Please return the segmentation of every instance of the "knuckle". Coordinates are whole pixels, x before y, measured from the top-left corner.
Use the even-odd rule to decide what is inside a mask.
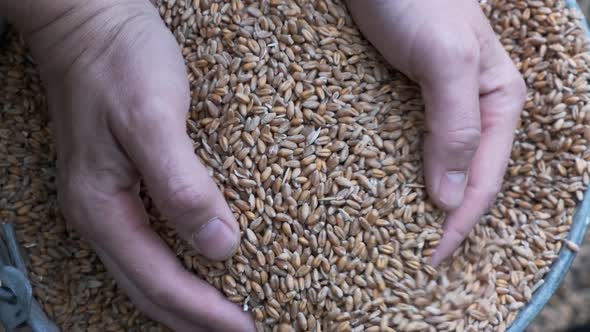
[[[438,32],[432,34],[434,40],[432,41],[434,49],[444,58],[454,63],[458,63],[462,65],[476,65],[479,63],[480,53],[480,47],[479,43],[475,37],[471,38],[466,37],[458,41],[453,32],[449,32],[442,35]]]
[[[417,80],[427,82],[441,76],[456,77],[458,71],[475,71],[479,66],[481,48],[480,43],[476,36],[472,34],[465,34],[466,29],[460,22],[453,26],[434,22],[427,22],[420,27],[416,34],[416,40],[411,49],[412,55],[412,62],[416,67],[413,74]],[[459,40],[456,38],[457,34],[463,37]]]
[[[464,43],[463,42],[451,47],[447,44],[445,44],[446,49],[445,50],[449,56],[462,64],[475,65],[479,62],[479,48],[477,44],[468,42]]]
[[[496,88],[491,91],[493,98],[495,107],[490,110],[490,117],[496,121],[500,121],[505,118],[516,121],[520,115],[527,96],[527,87],[523,77],[517,69],[510,62],[509,66],[505,66],[502,70],[497,70],[501,73],[494,79],[498,83],[492,83]]]
[[[122,189],[128,188],[138,183],[139,177],[135,174],[125,171],[121,171],[112,167],[89,166],[89,162],[75,158],[66,162],[61,159],[60,168],[57,174],[58,200],[59,206],[68,224],[72,226],[81,233],[84,237],[89,239],[94,237],[98,234],[97,227],[101,226],[89,221],[101,211],[99,207],[109,203],[111,198]]]
[[[523,105],[526,98],[527,88],[525,82],[523,78],[518,71],[515,70],[514,74],[510,74],[505,85],[505,89],[514,96],[515,100],[518,101],[519,105]]]
[[[191,212],[200,210],[204,208],[208,199],[208,195],[197,186],[183,177],[179,176],[170,176],[164,183],[164,196],[162,203],[163,212],[174,221],[183,215]]]
[[[125,112],[120,112],[119,109],[113,109],[114,113],[110,115],[114,117],[111,122],[116,128],[120,128],[122,132],[145,135],[147,133],[157,133],[162,131],[163,126],[178,126],[179,128],[184,125],[183,111],[188,109],[188,105],[185,107],[184,103],[178,101],[178,98],[165,97],[158,93],[151,93],[151,88],[146,91],[142,91],[130,97],[126,103]]]
[[[447,149],[454,157],[461,156],[471,157],[476,151],[479,145],[481,135],[481,131],[479,129],[471,127],[467,127],[450,131],[445,135],[447,144],[446,142]]]
[[[126,112],[119,113],[122,118],[123,116],[122,122],[129,131],[134,132],[142,132],[154,130],[156,126],[165,121],[167,116],[169,116],[166,105],[166,101],[162,98],[157,96],[136,96],[130,98],[129,106]]]

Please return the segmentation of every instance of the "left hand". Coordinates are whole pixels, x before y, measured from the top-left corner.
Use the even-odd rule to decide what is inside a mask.
[[[348,7],[363,33],[393,66],[418,83],[421,87],[426,109],[426,132],[424,146],[425,180],[430,196],[437,205],[448,212],[445,231],[437,250],[432,257],[431,264],[436,266],[456,249],[492,203],[501,186],[510,154],[515,129],[525,98],[526,89],[521,75],[502,46],[476,1],[471,0],[443,1],[423,1],[407,0],[385,1],[371,0],[367,1],[349,0]]]

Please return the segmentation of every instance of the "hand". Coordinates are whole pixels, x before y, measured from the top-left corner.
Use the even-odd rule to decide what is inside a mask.
[[[426,109],[426,133],[424,141],[425,180],[430,197],[439,207],[448,211],[444,233],[436,252],[432,255],[431,264],[436,266],[456,249],[492,203],[501,185],[510,154],[514,131],[524,102],[526,90],[523,79],[500,43],[476,1],[472,0],[442,1],[419,1],[409,0],[381,1],[375,0],[367,1],[349,0],[349,8],[362,32],[393,66],[418,83],[421,87]]]
[[[154,7],[146,0],[73,1],[71,7],[58,12],[41,24],[25,29],[45,85],[57,143],[60,203],[67,220],[91,243],[108,269],[137,306],[150,316],[177,331],[243,331],[254,330],[253,320],[236,305],[229,302],[214,288],[185,270],[166,244],[151,230],[139,194],[140,175],[144,179],[156,204],[175,226],[179,234],[203,255],[211,259],[224,259],[233,253],[239,242],[239,228],[221,194],[195,155],[192,144],[187,135],[185,117],[189,107],[190,97],[186,71],[178,44],[163,24]]]

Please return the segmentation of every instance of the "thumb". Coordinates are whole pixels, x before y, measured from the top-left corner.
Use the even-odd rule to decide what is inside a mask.
[[[442,209],[451,210],[460,206],[464,197],[464,192],[468,182],[469,171],[472,161],[478,148],[481,129],[479,105],[479,92],[477,58],[477,54],[465,55],[458,54],[448,61],[434,65],[434,70],[430,70],[428,76],[420,80],[426,111],[426,126],[427,130],[424,140],[425,179],[431,197]]]
[[[138,114],[133,112],[128,118],[113,125],[117,137],[143,176],[152,197],[163,214],[173,223],[179,234],[201,254],[209,259],[220,260],[227,258],[235,252],[239,243],[239,227],[221,193],[196,156],[191,142],[186,132],[186,125],[183,115],[170,111],[166,111],[165,105],[148,105]]]

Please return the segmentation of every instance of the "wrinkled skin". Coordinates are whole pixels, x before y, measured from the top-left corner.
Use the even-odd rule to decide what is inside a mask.
[[[212,259],[224,259],[234,252],[239,240],[239,228],[223,197],[195,155],[192,144],[186,133],[186,113],[189,107],[190,96],[185,66],[176,41],[164,25],[154,7],[147,0],[86,3],[83,7],[75,6],[57,19],[29,33],[28,39],[39,66],[48,97],[49,107],[55,131],[58,156],[58,183],[60,203],[66,218],[92,245],[108,269],[139,308],[153,318],[178,331],[234,331],[255,330],[251,317],[238,306],[229,302],[218,291],[183,268],[174,254],[150,227],[139,194],[140,176],[144,179],[157,206],[171,221],[179,233],[202,254]]]
[[[144,179],[157,206],[171,221],[182,237],[204,256],[217,261],[230,256],[238,245],[239,229],[223,197],[196,157],[185,129],[185,118],[190,99],[185,67],[177,44],[148,0],[129,0],[12,2],[0,0],[0,6],[25,34],[38,63],[46,89],[57,142],[60,202],[66,218],[93,246],[106,266],[137,306],[151,317],[178,331],[254,331],[252,319],[205,282],[185,270],[168,247],[150,228],[138,193],[140,177]],[[432,199],[449,213],[444,236],[432,262],[433,266],[450,255],[485,211],[499,189],[508,159],[514,130],[524,99],[524,86],[519,74],[498,41],[474,0],[459,0],[452,2],[399,0],[395,1],[350,1],[348,5],[362,31],[392,65],[420,84],[426,104],[427,131],[424,152],[426,182]]]

